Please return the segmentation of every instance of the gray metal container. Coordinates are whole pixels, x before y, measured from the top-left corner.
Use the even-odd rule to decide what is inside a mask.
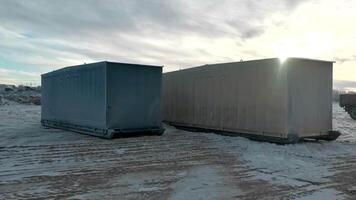
[[[340,107],[341,107],[349,114],[352,119],[356,120],[356,94],[340,94],[339,103]]]
[[[45,126],[75,131],[107,138],[112,138],[115,133],[137,132],[146,131],[161,134],[163,131],[161,120],[161,97],[162,75],[162,67],[154,66],[119,63],[109,62],[100,62],[96,63],[88,64],[65,68],[42,75],[42,104],[41,123]]]
[[[341,107],[349,106],[354,107],[356,107],[356,94],[352,94],[352,93],[350,94],[340,94],[339,103]]]
[[[165,73],[163,77],[164,121],[172,125],[180,127],[212,130],[217,132],[236,133],[250,138],[285,143],[295,143],[301,138],[311,138],[331,140],[338,137],[340,133],[332,132],[332,70],[333,62],[294,58],[290,58],[283,62],[277,58],[230,63],[207,65],[173,72]]]

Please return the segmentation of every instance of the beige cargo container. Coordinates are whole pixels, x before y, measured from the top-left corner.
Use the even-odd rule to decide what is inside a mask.
[[[289,58],[283,62],[277,58],[238,62],[208,65],[165,73],[163,79],[163,85],[164,121],[175,126],[185,128],[203,129],[216,132],[237,134],[254,139],[285,143],[294,143],[303,138],[333,140],[340,136],[339,132],[332,131],[332,82],[333,62],[298,58]]]

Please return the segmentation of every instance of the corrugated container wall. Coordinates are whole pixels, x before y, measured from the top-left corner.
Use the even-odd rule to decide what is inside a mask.
[[[332,130],[332,62],[292,58],[282,63],[278,58],[270,59],[209,65],[172,72],[165,73],[163,78],[164,120],[172,125],[243,134],[248,137],[288,143],[297,141],[299,138],[310,137],[328,136]]]
[[[130,64],[107,62],[100,62],[98,63],[88,64],[65,68],[42,75],[42,108],[41,121],[43,125],[58,128],[66,129],[89,134],[110,138],[116,133],[126,132],[147,131],[163,133],[161,121],[161,99],[162,67]]]

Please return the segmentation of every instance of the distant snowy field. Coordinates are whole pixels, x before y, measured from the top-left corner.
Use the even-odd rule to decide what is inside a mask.
[[[336,103],[333,109],[333,128],[342,132],[342,136],[338,140],[331,142],[307,142],[290,145],[279,145],[263,142],[252,141],[244,138],[218,135],[211,133],[194,133],[178,130],[169,126],[163,136],[148,136],[107,140],[65,131],[43,128],[40,124],[40,106],[13,104],[0,106],[0,199],[56,199],[60,198],[77,199],[226,199],[356,199],[356,121],[351,119]]]

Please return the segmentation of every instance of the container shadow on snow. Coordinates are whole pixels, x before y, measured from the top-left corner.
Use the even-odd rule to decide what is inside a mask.
[[[133,133],[121,133],[115,134],[113,139],[129,138],[143,137],[148,136],[153,137],[158,136],[160,136],[155,133],[149,132],[137,132]]]

